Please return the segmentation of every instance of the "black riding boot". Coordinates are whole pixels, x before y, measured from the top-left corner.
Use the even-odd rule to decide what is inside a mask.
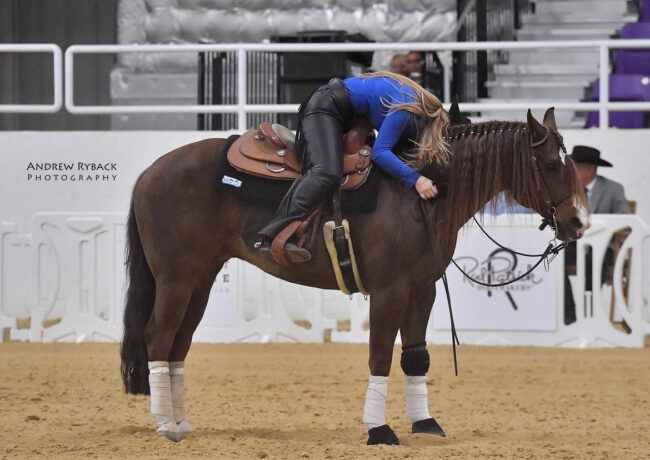
[[[300,120],[298,153],[301,154],[304,174],[296,181],[287,193],[271,221],[259,232],[256,247],[265,250],[277,234],[293,221],[302,220],[321,202],[332,188],[339,185],[342,172],[343,138],[344,129],[349,128],[353,117],[352,108],[348,92],[341,80],[333,79],[330,83],[318,89],[309,99],[300,112]],[[308,252],[304,249],[288,243],[285,250],[291,260],[291,253],[300,250],[301,254],[297,259],[303,259]]]

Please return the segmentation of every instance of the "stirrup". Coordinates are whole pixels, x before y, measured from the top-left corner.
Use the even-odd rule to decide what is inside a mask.
[[[289,242],[285,246],[285,251],[288,259],[290,263],[303,263],[311,260],[311,253],[307,250],[303,248],[298,246],[294,243]]]

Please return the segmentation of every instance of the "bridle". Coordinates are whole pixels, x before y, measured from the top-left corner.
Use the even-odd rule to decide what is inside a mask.
[[[473,282],[488,287],[499,287],[511,284],[526,277],[533,271],[543,262],[547,266],[557,255],[562,250],[569,244],[565,242],[558,243],[558,227],[556,215],[557,209],[565,200],[571,196],[571,192],[567,193],[557,200],[555,200],[542,171],[539,165],[535,150],[547,141],[550,133],[554,134],[560,143],[560,147],[565,154],[567,151],[561,136],[556,130],[545,125],[542,125],[546,130],[545,136],[540,140],[531,142],[531,165],[538,193],[540,193],[547,207],[547,215],[542,215],[542,223],[539,227],[540,231],[544,230],[546,226],[550,226],[554,232],[554,236],[549,242],[546,248],[542,253],[536,254],[531,254],[519,252],[512,249],[499,243],[492,237],[487,232],[474,215],[473,220],[485,235],[495,244],[501,248],[521,256],[533,258],[538,257],[539,259],[530,269],[520,276],[506,282],[494,284],[482,282],[473,278],[468,274],[452,259],[453,263],[461,272],[466,277]],[[423,212],[424,212],[423,202],[421,203]],[[428,228],[428,222],[425,218],[425,222]]]
[[[518,252],[499,243],[487,233],[475,217],[472,218],[484,234],[494,243],[501,248],[523,257],[539,257],[538,261],[528,270],[523,274],[511,280],[501,283],[486,283],[475,279],[463,270],[452,257],[452,262],[465,277],[477,284],[488,287],[499,287],[511,284],[526,277],[544,261],[546,267],[568,243],[564,242],[558,243],[558,227],[556,215],[557,209],[565,200],[571,196],[571,191],[559,199],[555,200],[542,171],[539,166],[535,151],[536,147],[543,145],[548,139],[549,133],[553,133],[559,140],[562,150],[566,155],[567,151],[560,134],[554,129],[543,125],[546,130],[545,136],[539,141],[531,143],[531,163],[537,190],[542,196],[548,211],[548,216],[542,215],[542,223],[539,228],[540,232],[549,225],[554,232],[554,237],[549,242],[545,250],[539,254],[529,254]],[[460,345],[454,322],[446,271],[441,275],[446,294],[449,310],[455,375],[458,376],[456,345]],[[433,241],[423,200],[419,200],[424,219],[427,236],[433,248]]]
[[[560,143],[560,147],[566,155],[567,151],[562,138],[556,130],[543,125],[546,130],[546,134],[541,140],[531,143],[532,152],[531,163],[534,177],[538,192],[542,195],[544,201],[547,207],[548,212],[547,216],[542,215],[543,219],[539,229],[542,230],[547,226],[551,227],[555,234],[555,240],[558,236],[557,222],[556,215],[557,209],[565,200],[571,196],[571,192],[567,193],[558,200],[553,199],[552,193],[544,176],[543,172],[540,168],[537,157],[535,154],[535,148],[544,144],[548,139],[551,132],[557,137]]]

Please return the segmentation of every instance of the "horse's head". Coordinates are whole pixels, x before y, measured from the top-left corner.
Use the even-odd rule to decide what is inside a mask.
[[[535,193],[519,197],[515,194],[514,198],[523,205],[532,208],[545,218],[546,222],[556,228],[557,237],[563,241],[571,241],[581,238],[590,224],[589,220],[590,214],[582,186],[580,184],[575,166],[570,158],[566,154],[566,150],[562,139],[557,130],[553,107],[546,111],[542,125],[535,119],[529,109],[527,116],[527,129],[529,133],[529,153],[532,166]]]

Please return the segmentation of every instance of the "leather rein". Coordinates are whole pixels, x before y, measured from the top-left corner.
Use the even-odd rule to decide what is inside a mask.
[[[537,190],[542,196],[547,207],[548,215],[542,215],[542,223],[539,228],[540,231],[544,230],[546,226],[550,226],[554,232],[554,236],[542,253],[536,254],[529,254],[516,251],[499,243],[487,233],[475,217],[472,218],[485,235],[495,244],[501,248],[524,257],[538,257],[539,259],[530,269],[523,274],[511,280],[501,283],[491,284],[474,279],[459,266],[456,261],[452,259],[453,264],[457,267],[460,272],[471,281],[483,286],[490,287],[500,287],[508,285],[525,278],[544,261],[546,266],[556,257],[559,252],[567,246],[566,242],[558,243],[558,228],[556,216],[557,209],[565,200],[571,196],[570,192],[566,194],[559,199],[555,200],[542,171],[539,166],[537,157],[535,154],[535,148],[544,144],[548,139],[551,129],[545,125],[546,131],[546,135],[540,140],[531,144],[532,150],[531,163]],[[562,140],[558,133],[553,132],[559,139],[561,148],[564,153],[567,152]],[[425,218],[426,225],[429,225]]]
[[[551,128],[544,126],[547,130],[544,138],[531,144],[532,150],[531,163],[538,192],[542,195],[548,209],[548,216],[542,215],[542,223],[539,228],[540,232],[550,225],[555,234],[544,251],[538,254],[529,254],[518,252],[499,243],[489,235],[474,216],[474,220],[484,234],[495,244],[501,248],[523,257],[539,257],[538,261],[528,270],[523,274],[511,280],[502,283],[490,284],[475,279],[461,268],[452,257],[452,262],[461,273],[472,282],[487,287],[500,287],[508,285],[525,278],[544,261],[546,267],[568,243],[563,242],[556,244],[558,240],[558,228],[556,216],[557,209],[561,203],[571,196],[570,192],[565,195],[558,200],[554,200],[553,196],[542,171],[539,166],[535,151],[535,147],[542,145],[547,141]],[[449,311],[455,375],[458,376],[456,345],[460,345],[454,322],[448,283],[445,270],[442,275]],[[420,206],[423,214],[427,236],[433,248],[433,243],[423,199],[420,201]],[[553,134],[558,137],[562,151],[568,153],[559,134],[553,130]]]

